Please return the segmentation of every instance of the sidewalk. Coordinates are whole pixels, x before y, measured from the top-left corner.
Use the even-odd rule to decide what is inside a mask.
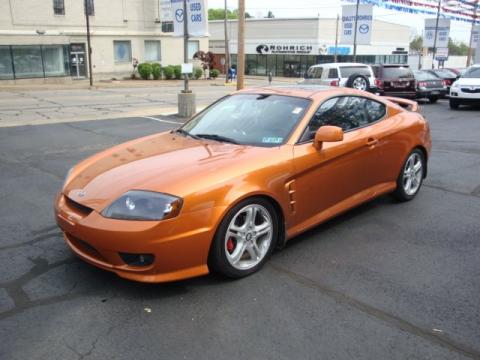
[[[148,117],[173,114],[177,112],[177,97],[183,86],[183,81],[179,80],[165,81],[133,81],[98,82],[90,89],[88,82],[75,83],[75,87],[58,85],[52,86],[43,85],[35,86],[17,85],[0,88],[0,127],[31,125],[104,119],[126,117]],[[224,78],[215,80],[194,80],[190,82],[191,88],[196,95],[197,110],[204,108],[219,98],[235,91],[237,87],[233,84],[224,85]],[[249,77],[246,80],[246,87],[268,86],[267,78]],[[295,83],[299,79],[285,78],[274,78],[272,85]]]

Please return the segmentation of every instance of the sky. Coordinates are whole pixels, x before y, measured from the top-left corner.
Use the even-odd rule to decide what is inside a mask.
[[[276,17],[306,17],[319,16],[322,18],[333,18],[340,14],[341,16],[341,0],[246,0],[246,11],[251,15],[255,17],[265,17],[270,9]],[[431,16],[408,14],[380,8],[374,6],[374,19],[407,25],[412,27],[412,36],[422,34],[424,23],[424,19]],[[452,20],[450,36],[456,41],[461,41],[468,44],[470,37],[471,25],[467,23]],[[208,0],[208,4],[209,8],[224,8],[224,0]],[[227,7],[232,10],[238,7],[238,0],[227,0]]]

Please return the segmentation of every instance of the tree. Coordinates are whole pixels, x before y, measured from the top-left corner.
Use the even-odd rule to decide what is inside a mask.
[[[410,43],[410,49],[411,51],[422,52],[423,42],[422,36],[417,35]]]
[[[223,8],[210,8],[208,11],[208,20],[222,20],[224,19],[225,11]],[[232,10],[227,9],[227,19],[238,19],[238,9]],[[252,17],[247,11],[245,14],[245,18],[250,18]]]
[[[463,56],[467,56],[468,54],[468,45],[463,42],[455,42],[450,37],[448,43],[449,55],[452,56],[456,56],[454,55]]]
[[[269,10],[266,18],[275,18],[275,17],[272,11]]]

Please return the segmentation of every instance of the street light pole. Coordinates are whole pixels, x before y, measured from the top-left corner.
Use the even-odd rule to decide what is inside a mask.
[[[356,10],[354,24],[354,30],[353,57],[353,62],[356,62],[357,54],[357,31],[358,17],[360,1],[361,0],[357,0],[356,5]]]
[[[244,42],[245,20],[245,0],[239,0],[238,13],[238,39],[237,50],[238,48],[237,55],[237,68],[238,72],[237,77],[237,90],[240,90],[244,88],[245,59],[245,46]]]
[[[337,14],[336,23],[335,41],[335,47],[334,58],[334,62],[337,63],[338,44],[338,37],[339,19],[339,14]]]
[[[433,56],[432,59],[432,69],[436,68],[435,67],[435,63],[436,49],[438,32],[439,16],[440,18],[441,2],[443,0],[438,0],[437,14],[436,21],[434,36]]]
[[[92,53],[91,44],[90,31],[89,16],[88,1],[84,0],[84,7],[86,19],[87,40],[87,50],[88,56],[87,54],[88,59],[89,75],[89,80],[90,86],[93,86],[93,81],[92,64],[91,57]]]
[[[474,30],[476,26],[477,12],[478,6],[479,8],[479,0],[476,0],[474,4],[474,14],[471,29],[471,30],[468,53],[466,66],[469,67],[471,63],[472,55],[473,52],[472,45],[473,47]],[[479,41],[480,39],[480,34],[477,34]],[[480,29],[479,27],[479,31],[480,33]]]

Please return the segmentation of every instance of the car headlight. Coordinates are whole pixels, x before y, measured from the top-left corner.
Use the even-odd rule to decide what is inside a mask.
[[[63,189],[67,183],[68,180],[72,171],[73,171],[73,167],[69,169],[66,175],[63,183],[62,188]]]
[[[170,195],[161,193],[137,190],[133,190],[127,192],[104,209],[101,214],[105,217],[113,219],[128,220],[138,220],[155,221],[172,218],[178,215],[182,206],[183,199]]]

